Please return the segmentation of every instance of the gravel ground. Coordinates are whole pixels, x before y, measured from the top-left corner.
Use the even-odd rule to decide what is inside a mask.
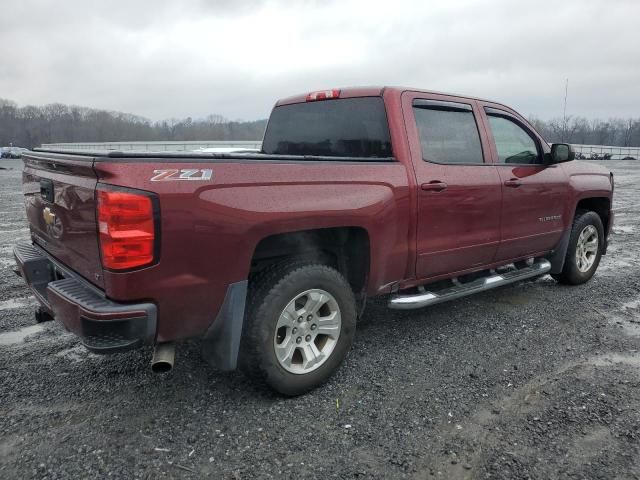
[[[160,377],[149,372],[150,349],[110,356],[91,355],[55,322],[33,326],[33,299],[19,278],[11,273],[13,243],[27,238],[20,189],[20,162],[1,161],[0,180],[0,478],[303,478],[640,478],[640,162],[604,162],[617,175],[615,240],[595,277],[586,286],[560,287],[548,276],[411,313],[389,311],[374,305],[361,320],[352,353],[330,383],[301,398],[285,399],[253,385],[239,374],[224,374],[210,368],[200,359],[197,341],[179,344],[176,369]]]

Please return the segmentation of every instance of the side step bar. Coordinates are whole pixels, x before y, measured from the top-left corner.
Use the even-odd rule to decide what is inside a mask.
[[[525,279],[542,275],[550,271],[551,265],[549,261],[545,259],[537,259],[531,265],[518,269],[514,269],[501,274],[493,273],[488,276],[479,278],[466,283],[462,283],[454,279],[453,286],[439,290],[429,291],[422,291],[416,294],[392,296],[389,301],[388,308],[406,310],[420,308],[458,298],[523,280]]]

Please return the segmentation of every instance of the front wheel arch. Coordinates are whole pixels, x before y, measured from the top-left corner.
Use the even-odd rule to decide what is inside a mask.
[[[609,231],[610,213],[610,199],[605,197],[593,197],[589,198],[584,198],[578,201],[574,210],[572,221],[568,228],[564,231],[560,240],[554,250],[547,258],[551,264],[551,274],[560,274],[563,270],[572,229],[575,219],[579,216],[587,212],[592,211],[600,217],[603,226],[604,240],[602,254],[605,255],[607,248],[607,232]]]
[[[595,211],[586,211],[582,210],[576,213],[568,239],[565,252],[563,265],[561,271],[551,271],[551,276],[560,283],[574,285],[582,284],[589,280],[595,273],[601,259],[604,242],[605,231],[600,217]],[[577,263],[576,256],[579,245],[580,236],[588,226],[594,227],[597,233],[597,248],[594,260],[586,271],[582,270]]]

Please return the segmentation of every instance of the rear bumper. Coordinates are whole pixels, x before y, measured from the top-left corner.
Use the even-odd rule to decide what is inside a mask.
[[[155,337],[157,322],[157,309],[153,303],[124,304],[115,302],[106,298],[103,292],[53,260],[41,249],[29,243],[22,243],[14,246],[14,255],[19,272],[42,306],[71,332],[79,336],[86,348],[97,353],[113,353],[139,347],[146,343],[152,343]]]

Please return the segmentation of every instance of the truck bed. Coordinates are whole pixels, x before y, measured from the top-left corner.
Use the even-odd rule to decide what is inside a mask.
[[[117,151],[113,150],[75,151],[36,148],[32,152],[61,154],[86,158],[92,158],[98,161],[109,161],[113,159],[136,159],[136,161],[148,161],[152,159],[165,159],[175,161],[206,161],[210,160],[237,161],[268,161],[291,162],[306,162],[310,161],[323,162],[387,162],[394,161],[394,157],[373,157],[364,159],[360,157],[325,156],[309,155],[289,155],[269,154],[250,152],[245,153],[241,151],[230,153],[192,152],[171,152],[161,151],[157,152],[139,151]]]

